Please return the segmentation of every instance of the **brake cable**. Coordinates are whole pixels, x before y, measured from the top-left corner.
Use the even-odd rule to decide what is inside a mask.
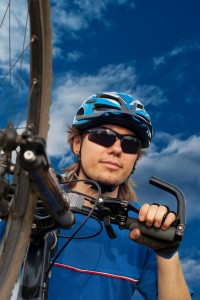
[[[101,190],[99,185],[95,181],[86,179],[88,180],[74,180],[69,182],[78,182],[82,181],[83,182],[87,181],[87,183],[90,183],[96,185],[98,193],[97,197],[96,198],[95,202],[92,208],[86,217],[83,221],[69,238],[65,244],[64,242],[64,244],[55,256],[48,269],[46,273],[44,282],[46,282],[48,279],[49,274],[51,270],[51,269],[58,258],[67,246],[71,241],[77,234],[80,230],[85,224],[91,216],[95,209],[99,204],[99,200],[101,200],[102,199],[101,194]]]

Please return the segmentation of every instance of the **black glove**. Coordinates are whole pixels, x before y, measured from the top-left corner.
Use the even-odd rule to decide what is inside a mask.
[[[180,245],[180,242],[182,242],[177,240],[173,241],[166,241],[159,239],[153,238],[145,235],[141,233],[140,237],[137,239],[131,239],[134,241],[140,244],[146,245],[147,246],[155,250],[156,254],[163,257],[168,259],[172,257],[177,251]],[[179,219],[177,216],[176,220],[170,225],[176,227],[178,223]]]
[[[155,250],[156,254],[163,257],[168,259],[172,257],[177,251],[179,247],[180,243],[180,241],[174,241],[170,242],[168,241],[158,240],[145,236],[141,234],[139,238],[138,239],[134,239],[135,242],[145,245]]]

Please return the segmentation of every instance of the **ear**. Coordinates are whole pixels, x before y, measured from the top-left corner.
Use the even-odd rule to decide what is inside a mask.
[[[81,145],[81,136],[80,135],[76,135],[73,140],[73,151],[75,155],[78,155],[80,153]]]

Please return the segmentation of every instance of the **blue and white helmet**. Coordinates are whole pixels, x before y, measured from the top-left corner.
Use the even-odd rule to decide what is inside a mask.
[[[128,129],[133,131],[141,141],[143,148],[148,148],[151,142],[152,138],[152,127],[150,117],[146,111],[142,103],[138,100],[129,95],[124,93],[112,92],[101,92],[91,96],[85,101],[82,104],[79,108],[75,117],[73,121],[72,127],[81,130],[85,130],[106,124],[113,124],[128,128]]]

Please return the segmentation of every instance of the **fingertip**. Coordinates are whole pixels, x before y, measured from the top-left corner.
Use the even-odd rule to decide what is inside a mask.
[[[130,238],[135,240],[136,239],[140,237],[140,230],[139,229],[135,229],[131,231],[130,234]]]
[[[144,220],[145,222],[145,218],[144,215],[139,215],[139,221],[143,222]]]
[[[165,226],[161,226],[161,230],[165,231],[166,229],[167,231],[167,227]]]

